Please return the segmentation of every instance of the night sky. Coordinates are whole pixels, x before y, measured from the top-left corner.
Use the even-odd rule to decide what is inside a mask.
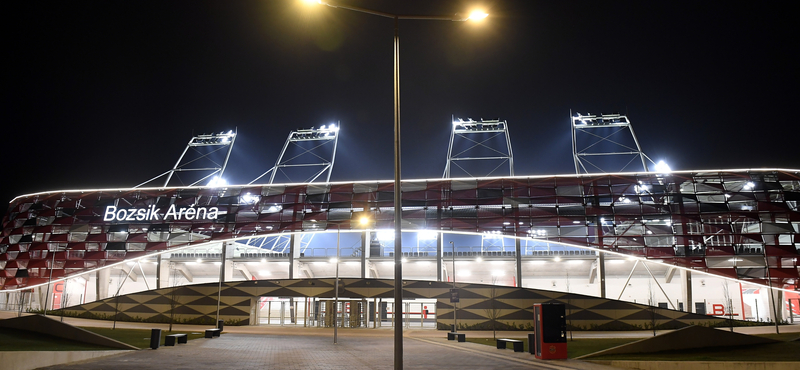
[[[9,201],[17,195],[46,190],[134,186],[172,167],[192,134],[237,130],[239,135],[226,173],[229,183],[247,183],[273,165],[290,130],[341,121],[342,131],[332,181],[392,179],[392,20],[324,6],[309,7],[293,0],[225,1],[26,1],[4,6],[4,60],[2,201]],[[653,160],[664,159],[675,169],[702,169],[767,167],[800,168],[797,119],[800,34],[790,2],[538,1],[341,1],[350,4],[398,14],[445,15],[480,7],[491,15],[481,23],[407,20],[400,23],[403,178],[440,178],[445,164],[451,116],[508,120],[518,176],[573,173],[569,113],[627,113],[644,150]]]

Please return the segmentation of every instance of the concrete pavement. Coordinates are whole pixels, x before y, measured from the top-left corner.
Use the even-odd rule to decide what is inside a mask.
[[[226,326],[222,337],[211,339],[197,339],[175,347],[162,347],[157,350],[148,349],[70,364],[53,366],[45,369],[111,369],[116,370],[137,369],[216,369],[221,368],[246,369],[393,369],[393,332],[390,327],[375,329],[339,329],[339,344],[332,344],[332,328],[305,328],[301,325],[265,326]],[[498,350],[490,346],[473,343],[459,343],[445,340],[445,331],[425,329],[404,329],[404,364],[407,369],[596,369],[612,369],[609,367],[576,360],[556,361],[539,361],[526,352],[517,354],[510,350]],[[652,338],[652,331],[631,332],[574,332],[574,338]],[[110,321],[64,318],[65,322],[78,326],[99,327],[110,327],[114,324]],[[168,328],[166,324],[118,322],[117,328]],[[735,328],[735,331],[751,334],[774,333],[774,327]],[[210,326],[194,325],[175,325],[173,330],[201,332]],[[492,331],[467,332],[469,337],[492,337]],[[497,332],[497,337],[521,337],[526,332]],[[781,326],[781,332],[800,332],[800,325]],[[0,319],[16,315],[0,311]]]
[[[187,370],[206,369],[336,369],[349,370],[372,369],[393,369],[393,339],[391,335],[376,336],[372,335],[365,336],[343,330],[340,334],[338,344],[333,344],[330,336],[302,335],[242,334],[228,333],[218,338],[192,340],[187,344],[174,347],[162,347],[157,350],[144,350],[66,365],[48,367],[43,369],[99,370],[104,369],[124,370],[159,369]],[[498,350],[489,346],[472,343],[454,343],[442,338],[404,338],[404,367],[408,369],[549,369],[553,370],[570,369],[613,369],[609,367],[574,360],[558,361],[541,361],[526,353],[515,353],[511,350]]]

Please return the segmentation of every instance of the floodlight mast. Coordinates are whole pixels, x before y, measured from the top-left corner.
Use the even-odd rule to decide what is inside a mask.
[[[165,176],[167,176],[163,186],[168,187],[173,175],[179,172],[201,172],[202,177],[188,185],[195,186],[214,176],[222,178],[231,154],[235,141],[237,135],[237,131],[229,130],[231,131],[217,133],[197,135],[191,138],[173,168],[140,184],[133,187],[138,188]],[[212,158],[211,155],[223,149],[227,149],[224,159],[221,164]],[[198,157],[189,159],[184,162],[187,153],[191,148],[198,152]],[[205,151],[201,153],[201,149]]]
[[[574,116],[570,112],[573,156],[576,173],[602,173],[625,172],[628,166],[637,159],[641,161],[642,171],[648,172],[647,160],[654,165],[656,163],[642,151],[629,119],[625,116],[620,114],[582,115],[577,112]],[[630,158],[622,168],[606,169],[591,161],[591,157],[607,157]],[[628,142],[624,142],[613,136],[625,131],[626,129],[630,135]],[[577,142],[585,137],[590,140],[585,146]],[[605,150],[597,149],[602,144],[606,144],[612,148]]]
[[[470,118],[466,120],[452,118],[451,133],[445,169],[442,178],[451,178],[451,170],[454,165],[471,177],[486,177],[495,175],[494,172],[507,163],[510,177],[514,175],[513,152],[507,122],[499,120],[485,120],[475,121]],[[462,162],[493,161],[499,164],[488,173],[472,174],[464,167],[460,165]],[[505,138],[505,148],[491,145],[490,140],[502,134]],[[454,155],[453,150],[455,141],[466,142],[469,146]],[[481,155],[476,152],[481,149],[490,151],[491,155]],[[487,134],[494,134],[486,138]]]
[[[340,123],[336,124],[323,125],[318,128],[311,127],[310,129],[298,129],[290,132],[283,147],[274,167],[273,167],[250,182],[248,185],[252,184],[268,174],[270,174],[268,183],[272,185],[275,180],[276,175],[279,171],[285,174],[284,169],[294,168],[294,169],[314,167],[321,168],[308,177],[301,182],[308,183],[313,182],[326,172],[328,173],[324,181],[329,182],[335,161],[336,153],[338,146]],[[293,144],[301,148],[301,153],[286,159],[284,158],[287,150]],[[332,143],[333,148],[330,156],[330,160],[326,160],[327,154],[322,152]],[[318,144],[310,148],[301,146],[300,143],[317,142]],[[290,183],[292,179],[287,175]]]

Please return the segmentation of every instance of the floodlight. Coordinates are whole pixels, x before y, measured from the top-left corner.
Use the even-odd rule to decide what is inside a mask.
[[[207,186],[214,187],[219,187],[227,185],[227,181],[224,179],[220,177],[216,176],[214,176],[209,182]]]
[[[654,165],[655,172],[662,173],[667,173],[671,172],[671,168],[670,167],[667,163],[662,160],[661,160]]]

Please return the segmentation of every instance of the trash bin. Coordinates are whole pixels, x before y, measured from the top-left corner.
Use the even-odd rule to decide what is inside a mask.
[[[151,331],[150,346],[151,349],[156,349],[159,347],[161,340],[161,335],[162,329],[152,329]]]
[[[222,332],[224,327],[224,320],[218,320],[217,324],[217,328],[221,330],[219,331]]]

